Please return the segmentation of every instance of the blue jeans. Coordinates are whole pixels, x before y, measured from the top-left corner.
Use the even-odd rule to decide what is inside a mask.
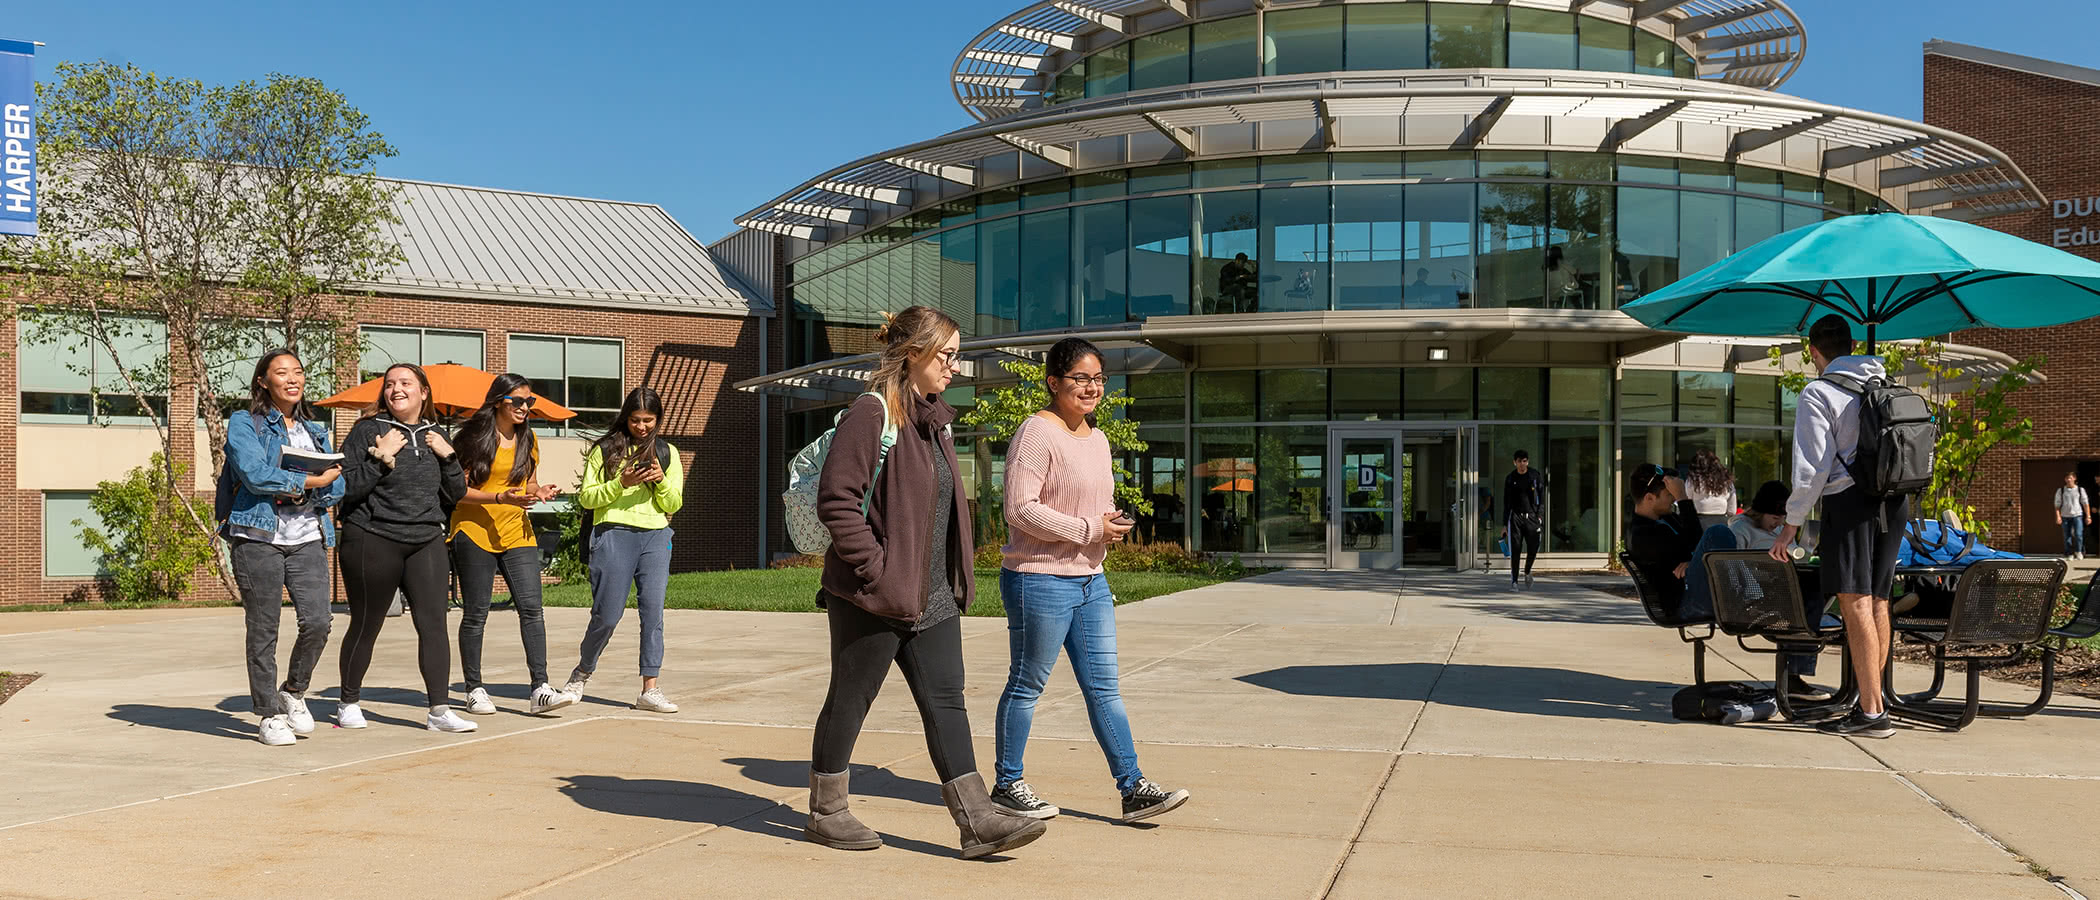
[[[594,674],[601,654],[623,616],[630,586],[635,589],[636,603],[641,619],[640,676],[647,678],[659,677],[664,655],[663,614],[668,581],[672,528],[643,530],[614,525],[600,525],[593,529],[589,576],[593,594],[592,615],[580,648],[579,670]]]
[[[1001,571],[1000,588],[1009,623],[1011,663],[1008,681],[998,703],[996,717],[997,785],[1023,780],[1023,759],[1035,709],[1062,647],[1068,654],[1087,707],[1090,723],[1119,791],[1128,793],[1142,777],[1119,686],[1114,601],[1104,575],[1061,576]]]
[[[2065,550],[2063,555],[2070,556],[2082,551],[2084,542],[2083,521],[2082,517],[2066,516],[2062,524]]]

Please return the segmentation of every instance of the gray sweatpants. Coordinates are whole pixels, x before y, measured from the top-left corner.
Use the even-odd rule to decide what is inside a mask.
[[[326,644],[332,622],[330,603],[330,571],[322,540],[291,546],[234,538],[231,553],[235,578],[245,610],[246,660],[252,707],[257,715],[267,717],[288,712],[279,692],[304,693]],[[277,684],[277,649],[283,598],[289,590],[298,626],[284,682]]]
[[[592,613],[580,649],[579,669],[586,673],[595,672],[600,656],[623,615],[630,586],[635,587],[636,605],[641,618],[640,676],[658,678],[664,655],[663,614],[668,581],[672,528],[642,530],[616,525],[599,525],[593,531],[589,578],[593,589]]]

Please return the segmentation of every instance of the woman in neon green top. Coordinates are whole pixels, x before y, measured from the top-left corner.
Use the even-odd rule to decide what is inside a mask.
[[[679,708],[665,697],[657,685],[664,653],[663,613],[669,570],[672,534],[669,517],[682,507],[683,477],[680,454],[658,435],[664,412],[660,395],[644,386],[628,395],[612,428],[588,452],[577,502],[594,513],[589,572],[593,596],[592,615],[580,649],[580,660],[570,675],[563,692],[579,699],[624,611],[630,586],[635,588],[642,626],[640,661],[642,691],[633,708],[668,714]]]

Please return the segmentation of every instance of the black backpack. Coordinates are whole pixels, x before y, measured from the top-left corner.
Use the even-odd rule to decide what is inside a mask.
[[[1826,375],[1821,379],[1860,399],[1859,439],[1853,461],[1846,466],[1848,472],[1865,493],[1876,498],[1906,497],[1926,490],[1931,485],[1939,430],[1928,402],[1915,391],[1882,378],[1863,380],[1844,376]]]
[[[1724,707],[1729,703],[1754,704],[1775,699],[1774,691],[1735,681],[1698,683],[1681,689],[1672,696],[1672,714],[1675,719],[1687,721],[1721,721]]]

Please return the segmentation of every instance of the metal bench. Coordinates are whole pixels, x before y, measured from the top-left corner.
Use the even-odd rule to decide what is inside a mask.
[[[1693,646],[1694,684],[1705,684],[1706,643],[1715,633],[1714,620],[1710,617],[1689,618],[1681,616],[1679,610],[1666,608],[1660,596],[1634,563],[1630,553],[1620,552],[1619,557],[1622,566],[1631,576],[1642,604],[1651,621],[1658,626],[1677,630],[1681,640]],[[1704,634],[1698,634],[1696,629],[1704,628]]]
[[[1959,576],[1949,617],[1944,620],[1898,620],[1892,624],[1896,633],[1906,640],[1930,645],[1934,661],[1934,686],[1926,692],[1902,695],[1894,689],[1892,659],[1885,670],[1884,691],[1889,710],[1895,715],[1958,732],[1980,715],[2020,717],[2038,713],[2053,697],[2055,652],[2045,647],[2038,699],[2022,707],[1986,706],[1980,699],[1981,665],[2015,661],[2053,634],[2049,626],[2066,567],[2060,559],[2002,559],[1973,562]],[[1935,702],[1949,661],[1966,662],[1966,698],[1957,702]],[[2012,645],[2010,654],[1961,653],[1966,649]]]
[[[1798,571],[1792,563],[1775,560],[1764,550],[1709,551],[1702,558],[1709,585],[1717,629],[1735,638],[1746,652],[1774,655],[1774,698],[1783,717],[1797,721],[1823,718],[1849,708],[1857,697],[1857,688],[1851,672],[1848,648],[1844,662],[1844,685],[1830,701],[1795,707],[1786,693],[1789,654],[1815,654],[1834,642],[1844,648],[1842,623],[1805,602]],[[1753,646],[1747,639],[1755,637],[1769,641],[1771,646]]]

